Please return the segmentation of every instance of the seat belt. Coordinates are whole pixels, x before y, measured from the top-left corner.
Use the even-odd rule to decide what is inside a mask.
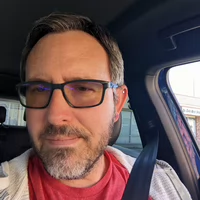
[[[159,139],[159,134],[158,130],[154,127],[148,131],[149,140],[147,144],[145,146],[141,153],[136,160],[134,165],[133,166],[130,176],[125,189],[122,200],[148,200],[151,182],[152,177],[157,156]]]

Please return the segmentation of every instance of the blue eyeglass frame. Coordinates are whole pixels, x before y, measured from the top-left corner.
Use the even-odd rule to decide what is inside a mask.
[[[16,87],[21,105],[25,107],[25,108],[38,109],[42,109],[47,108],[51,100],[53,93],[55,89],[59,89],[61,90],[64,97],[64,98],[70,107],[75,108],[89,108],[94,107],[99,105],[103,102],[105,94],[106,89],[109,88],[116,89],[120,87],[119,85],[108,81],[98,80],[88,79],[84,79],[82,80],[77,80],[69,81],[64,83],[58,84],[51,83],[40,81],[33,81],[23,82],[16,85]],[[64,86],[71,83],[75,83],[77,82],[95,82],[99,83],[103,85],[103,88],[102,97],[99,103],[91,106],[74,106],[68,99],[64,91]],[[27,84],[31,85],[32,84],[43,84],[48,85],[51,90],[51,92],[49,96],[49,100],[48,100],[46,105],[42,107],[35,107],[27,106],[21,101],[20,92],[20,87],[25,85]]]

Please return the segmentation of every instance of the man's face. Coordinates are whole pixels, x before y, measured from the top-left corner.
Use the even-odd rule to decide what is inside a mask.
[[[64,98],[61,90],[54,90],[49,106],[44,109],[27,109],[27,124],[34,148],[36,152],[42,160],[47,171],[53,176],[58,179],[79,179],[85,176],[89,173],[103,153],[108,143],[112,130],[113,125],[116,120],[115,114],[120,112],[123,106],[116,106],[114,102],[112,89],[106,89],[104,100],[101,105],[90,108],[74,108],[70,107]],[[69,81],[83,79],[93,79],[111,81],[109,70],[109,59],[103,47],[91,36],[86,33],[79,31],[70,31],[68,32],[48,35],[39,40],[30,53],[27,60],[26,69],[26,81],[43,81],[51,83],[63,83]]]

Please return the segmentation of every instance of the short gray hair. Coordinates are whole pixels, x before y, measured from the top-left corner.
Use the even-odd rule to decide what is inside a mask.
[[[27,58],[29,54],[34,46],[41,38],[50,33],[61,33],[66,31],[75,30],[80,30],[85,32],[96,38],[103,47],[107,53],[110,61],[110,71],[111,81],[121,86],[124,84],[124,64],[122,56],[118,46],[116,42],[105,28],[97,24],[88,18],[84,16],[76,15],[71,15],[63,13],[53,13],[49,15],[42,18],[35,22],[34,26],[30,32],[27,37],[26,43],[22,53],[20,67],[20,73],[21,81],[25,81],[25,71]]]

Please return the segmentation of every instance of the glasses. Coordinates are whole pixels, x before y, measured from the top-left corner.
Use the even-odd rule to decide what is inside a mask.
[[[96,106],[100,105],[103,101],[105,94],[105,90],[108,88],[118,88],[118,85],[111,82],[104,81],[98,80],[77,80],[59,84],[55,84],[44,82],[25,82],[21,83],[16,86],[21,104],[25,107],[28,108],[42,109],[48,107],[54,90],[56,89],[60,89],[65,99],[70,106],[74,108],[87,108]]]

